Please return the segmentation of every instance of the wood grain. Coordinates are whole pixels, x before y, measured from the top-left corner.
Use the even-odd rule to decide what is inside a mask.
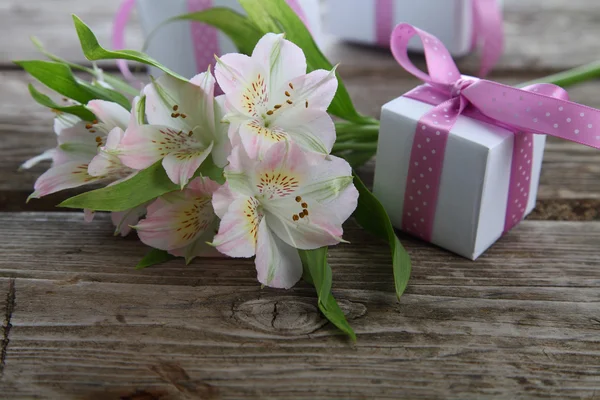
[[[475,263],[407,238],[402,238],[414,261],[413,280],[399,304],[394,297],[387,247],[350,225],[345,236],[351,241],[361,240],[361,246],[339,246],[329,251],[334,277],[334,292],[358,334],[357,344],[348,343],[317,313],[314,290],[303,283],[289,291],[258,288],[251,261],[226,262],[212,259],[186,266],[176,261],[140,272],[130,268],[144,252],[140,243],[111,237],[106,217],[86,226],[77,214],[0,213],[2,235],[10,238],[0,262],[0,276],[15,278],[15,305],[4,376],[0,382],[0,390],[9,398],[39,394],[51,398],[125,398],[144,395],[154,398],[446,398],[450,392],[454,398],[592,398],[600,386],[600,349],[599,332],[600,274],[597,246],[600,236],[600,223],[525,222],[499,242]],[[24,239],[36,243],[28,260],[18,256]],[[40,227],[34,234],[24,228],[35,222]]]
[[[497,66],[497,71],[516,73],[526,72],[541,74],[551,71],[561,70],[594,61],[600,53],[600,43],[596,40],[600,30],[597,21],[600,16],[600,7],[592,0],[563,1],[555,0],[540,2],[536,0],[505,0],[504,12],[506,44],[505,54]],[[57,0],[41,2],[33,0],[5,0],[0,8],[0,23],[10,35],[0,36],[0,65],[10,65],[10,60],[37,58],[37,53],[28,40],[31,35],[37,36],[56,53],[65,58],[79,62],[84,61],[71,20],[71,13],[78,15],[95,31],[101,44],[109,46],[112,21],[120,0],[106,0],[99,6],[75,0]],[[362,71],[395,71],[397,66],[388,52],[339,42],[332,38],[326,38],[323,51],[335,62],[340,62],[342,71],[348,69],[358,73]],[[127,41],[129,48],[140,49],[143,42],[141,31],[134,16],[127,32]],[[475,55],[458,60],[462,73],[474,74],[478,69],[478,59]],[[114,68],[114,62],[102,60],[101,65]]]

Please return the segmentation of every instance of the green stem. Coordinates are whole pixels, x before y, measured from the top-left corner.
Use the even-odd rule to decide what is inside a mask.
[[[376,140],[369,143],[362,143],[346,142],[338,143],[334,144],[332,151],[353,150],[371,150],[375,151],[377,148],[377,144]]]
[[[532,84],[541,83],[551,83],[563,87],[563,88],[587,81],[596,78],[600,78],[600,61],[596,61],[591,63],[565,71],[517,85],[520,87],[524,87]]]
[[[363,125],[353,123],[343,122],[341,123],[336,123],[335,125],[336,131],[338,135],[350,134],[354,135],[371,134],[379,132],[379,123],[375,124]]]

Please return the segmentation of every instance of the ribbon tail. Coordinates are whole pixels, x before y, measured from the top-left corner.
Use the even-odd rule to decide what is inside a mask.
[[[135,4],[135,0],[123,0],[116,14],[113,25],[112,34],[112,48],[119,51],[125,47],[125,38],[124,40],[125,29],[130,18],[133,8]],[[124,77],[130,81],[136,81],[128,66],[127,62],[121,59],[116,61],[118,67]]]
[[[474,0],[473,5],[473,15],[474,21],[473,26],[474,30],[473,35],[473,48],[480,44],[481,46],[481,62],[479,76],[483,77],[487,75],[500,58],[503,52],[504,46],[504,35],[502,13],[499,5],[496,0]]]

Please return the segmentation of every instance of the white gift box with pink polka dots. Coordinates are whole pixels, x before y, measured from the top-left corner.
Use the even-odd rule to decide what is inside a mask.
[[[467,258],[474,260],[502,236],[505,224],[514,140],[514,134],[505,129],[482,122],[461,115],[452,129],[447,142],[433,228],[432,243]],[[384,105],[382,109],[374,183],[374,193],[386,209],[395,227],[401,229],[405,189],[413,140],[418,121],[424,114],[432,109],[432,105],[404,97],[400,97]],[[534,135],[532,169],[530,191],[525,215],[529,214],[535,206],[545,142],[545,135]]]
[[[408,23],[421,29],[439,38],[453,56],[461,56],[471,52],[473,29],[473,11],[472,0],[387,0],[392,2],[392,27],[402,22]],[[383,34],[383,38],[377,36],[382,21],[378,21],[378,0],[326,0],[324,29],[327,33],[347,41],[352,42],[384,46],[389,46],[389,35],[392,31]],[[422,51],[422,43],[416,39],[409,43],[409,50]],[[502,6],[502,0],[497,2]]]
[[[183,76],[190,78],[200,72],[206,71],[208,65],[202,66],[197,65],[195,54],[195,47],[202,47],[202,43],[194,43],[191,33],[191,22],[174,22],[160,28],[150,39],[146,52],[167,67]],[[148,36],[156,27],[169,18],[188,13],[188,0],[137,0],[136,4],[139,18],[145,35]],[[313,35],[319,44],[321,35],[321,26],[319,0],[297,0],[304,13]],[[227,36],[219,31],[217,36],[219,55],[238,51],[235,46]],[[237,0],[211,0],[207,2],[216,7],[229,7],[240,13],[244,14],[244,10]],[[159,76],[163,72],[152,66],[150,73],[154,76]]]

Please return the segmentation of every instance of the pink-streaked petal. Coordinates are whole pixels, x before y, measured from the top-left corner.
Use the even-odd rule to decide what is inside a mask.
[[[316,70],[304,75],[294,78],[291,82],[293,89],[287,84],[280,88],[272,94],[271,101],[284,106],[279,110],[282,117],[287,110],[294,108],[312,108],[326,111],[334,97],[337,90],[338,82],[334,71]],[[286,90],[290,96],[285,95]],[[292,104],[288,104],[289,99]]]
[[[189,132],[200,126],[199,132],[206,137],[206,141],[210,141],[214,128],[214,110],[206,108],[206,104],[213,101],[213,96],[204,92],[200,86],[174,78],[166,73],[152,83],[146,86],[144,90],[146,97],[146,115],[149,124],[167,126],[177,131]]]
[[[121,128],[123,131],[127,128],[130,117],[130,112],[118,104],[113,102],[101,100],[93,100],[88,102],[87,106],[98,118],[106,126],[109,131],[117,127]]]
[[[255,263],[259,282],[269,287],[289,289],[298,282],[302,275],[303,270],[301,261],[297,250],[285,243],[270,231],[264,218],[259,225],[256,255]]]
[[[212,245],[216,247],[220,252],[231,257],[252,257],[255,253],[258,230],[258,226],[261,216],[258,209],[258,201],[250,197],[240,197],[231,204],[228,210],[221,220],[218,233],[215,237]]]
[[[302,175],[308,170],[310,161],[313,159],[311,155],[304,152],[299,146],[292,142],[284,141],[273,145],[266,153],[257,170],[264,171],[269,171],[273,172],[283,170],[287,172]]]
[[[19,168],[21,170],[25,169],[29,169],[35,166],[41,162],[54,159],[56,153],[56,149],[50,149],[24,162]]]
[[[177,132],[172,130],[168,127],[156,125],[131,126],[126,132],[118,147],[119,157],[124,165],[134,169],[141,170],[147,168],[162,158],[171,151],[171,145],[166,140],[177,136]]]
[[[131,209],[124,211],[111,213],[111,220],[115,228],[115,235],[120,235],[124,237],[128,235],[132,230],[131,226],[133,226],[137,224],[142,216],[146,213],[146,207],[147,203],[141,205]]]
[[[295,78],[306,74],[306,59],[302,50],[295,44],[285,39],[283,34],[266,33],[258,42],[252,54],[252,59],[262,65],[264,70],[269,72],[270,76],[269,83],[271,90],[280,88],[286,86]]]
[[[142,242],[152,247],[164,250],[171,250],[185,247],[194,241],[201,235],[213,224],[215,217],[209,197],[198,197],[190,196],[183,200],[172,203],[161,201],[159,207],[149,207],[147,216],[135,227]]]
[[[212,196],[221,186],[221,185],[207,177],[198,177],[189,182],[186,190],[193,192],[197,196]]]
[[[86,129],[86,124],[82,122],[78,122],[74,126],[63,128],[57,137],[58,145],[54,160],[54,165],[62,164],[71,161],[84,161],[88,162],[97,154],[99,145],[101,145],[104,139],[104,134],[93,129]],[[89,131],[95,131],[94,133]]]
[[[104,176],[107,177],[113,177],[116,179],[126,176],[131,172],[130,168],[125,166],[117,156],[107,151],[102,150],[90,161],[88,168],[88,175],[96,177]]]
[[[54,132],[58,135],[65,129],[72,127],[78,123],[83,122],[80,118],[70,114],[61,113],[57,115],[57,116],[54,120],[53,127],[54,125]]]
[[[356,208],[358,199],[358,192],[354,186],[351,167],[345,160],[334,156],[329,156],[328,159],[317,159],[307,163],[306,175],[302,185],[295,191],[294,196],[302,199],[296,206],[307,203],[309,215],[315,210],[326,216],[329,224],[340,225],[347,220]],[[281,202],[286,203],[288,207],[294,208],[294,203],[285,197]],[[286,207],[279,204],[280,200],[274,199],[272,204],[278,208]]]
[[[213,193],[212,202],[213,207],[215,212],[218,217],[222,219],[235,199],[234,195],[230,189],[228,183],[226,183]]]
[[[256,183],[253,177],[255,175],[255,171],[258,165],[258,161],[250,159],[242,146],[236,146],[233,149],[231,154],[228,159],[229,163],[224,170],[224,174],[228,184],[229,189],[236,195],[252,196],[255,192],[254,190]]]
[[[236,53],[224,54],[219,60],[218,58],[215,68],[215,75],[218,83],[224,93],[231,93],[240,89],[240,87],[245,86],[254,78],[258,65],[248,56]]]
[[[280,129],[265,128],[261,120],[250,120],[245,123],[240,125],[239,132],[239,136],[244,148],[251,159],[260,159],[272,145],[285,140],[289,136]]]
[[[107,149],[113,150],[117,149],[117,148],[124,136],[124,132],[121,128],[117,127],[110,131],[106,139],[106,142],[104,147]]]
[[[214,118],[215,112],[215,100],[214,91],[216,82],[210,70],[209,71],[201,73],[193,77],[189,82],[199,87],[203,93],[201,101],[199,105],[200,107],[195,111],[201,115],[205,116],[205,123],[211,133],[215,132],[215,122]]]
[[[34,186],[35,192],[29,197],[37,198],[66,189],[73,188],[81,186],[98,181],[105,177],[95,177],[91,176],[87,173],[88,165],[77,162],[71,162],[51,168],[38,178]]]
[[[322,154],[329,154],[336,139],[336,133],[333,121],[327,112],[319,109],[309,108],[295,108],[288,111],[272,123],[282,131],[286,132],[290,139],[306,150]]]
[[[320,247],[339,244],[343,233],[342,227],[337,217],[325,214],[319,207],[315,207],[311,204],[308,205],[308,215],[300,217],[301,213],[303,209],[300,203],[295,203],[294,199],[289,199],[288,204],[284,205],[279,201],[276,208],[271,204],[265,216],[269,228],[273,230],[277,236],[289,245],[295,248],[306,250],[315,249]],[[297,220],[294,215],[299,216]]]
[[[186,149],[171,153],[164,157],[162,164],[168,176],[174,184],[180,185],[183,188],[189,181],[205,159],[209,156],[212,149],[212,142],[208,148],[200,150]]]
[[[209,257],[213,258],[217,257],[222,258],[225,256],[216,249],[208,244],[213,240],[216,231],[218,227],[218,221],[217,221],[195,240],[193,242],[182,248],[169,250],[169,253],[175,256],[184,257],[188,265],[195,257]]]
[[[84,221],[87,223],[91,223],[93,220],[95,216],[95,212],[92,210],[88,209],[84,209]]]
[[[233,146],[228,136],[229,124],[223,121],[225,110],[225,95],[222,95],[215,98],[214,105],[215,126],[214,143],[212,154],[213,162],[219,167],[224,167],[227,163],[227,158],[231,152]]]

